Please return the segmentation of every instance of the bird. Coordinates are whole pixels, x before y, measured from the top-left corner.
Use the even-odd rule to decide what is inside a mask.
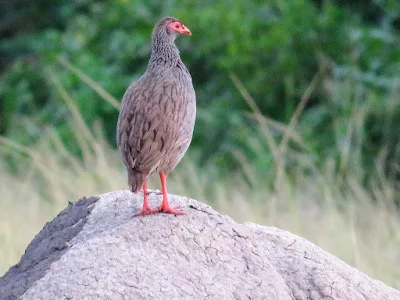
[[[138,193],[142,188],[144,197],[142,210],[133,216],[140,216],[162,212],[177,215],[185,214],[177,207],[170,207],[167,191],[167,176],[177,165],[188,149],[192,139],[196,115],[196,98],[191,76],[188,69],[181,60],[179,50],[175,44],[175,39],[181,35],[191,35],[191,31],[178,19],[174,17],[165,17],[156,24],[152,32],[151,49],[151,54],[147,68],[144,74],[127,88],[122,100],[116,130],[117,145],[128,174],[128,182],[131,192]],[[147,183],[149,176],[155,172],[159,173],[162,189],[162,204],[156,209],[152,209],[148,203]]]

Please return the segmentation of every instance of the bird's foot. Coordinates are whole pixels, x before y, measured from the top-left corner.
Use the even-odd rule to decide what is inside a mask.
[[[143,207],[141,211],[141,212],[138,213],[133,215],[133,217],[142,216],[152,214],[158,213],[159,211],[158,209],[154,210],[149,207]]]
[[[174,206],[175,207],[171,207],[168,205],[161,205],[158,210],[158,212],[168,213],[176,215],[183,215],[186,214],[182,211],[178,210],[176,210],[180,208],[180,205]]]

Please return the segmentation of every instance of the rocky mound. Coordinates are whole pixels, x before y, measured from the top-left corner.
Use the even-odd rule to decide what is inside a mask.
[[[10,269],[0,280],[0,299],[133,299],[308,299],[395,300],[400,298],[400,292],[372,279],[306,240],[283,230],[249,223],[237,224],[231,218],[222,215],[203,203],[179,196],[170,196],[171,203],[180,205],[187,214],[182,216],[161,214],[132,218],[133,212],[141,209],[142,194],[134,195],[128,191],[118,191],[90,198],[82,199],[66,208],[35,237],[18,264]],[[148,197],[153,208],[161,201],[161,195],[153,191]]]

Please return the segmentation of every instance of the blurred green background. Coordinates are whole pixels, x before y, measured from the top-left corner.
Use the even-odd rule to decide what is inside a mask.
[[[191,37],[183,36],[176,41],[183,61],[191,72],[197,96],[198,112],[193,142],[184,160],[171,175],[171,192],[184,194],[205,201],[240,221],[250,220],[287,229],[304,236],[367,273],[400,288],[400,224],[398,210],[400,199],[400,4],[399,0],[332,1],[314,0],[278,0],[248,1],[244,0],[162,1],[19,0],[0,2],[0,190],[0,274],[16,261],[36,232],[71,200],[127,186],[125,173],[115,145],[115,128],[118,115],[118,103],[129,84],[145,71],[150,53],[150,37],[154,24],[167,14],[177,17],[193,32]]]
[[[339,164],[342,150],[350,152],[344,168],[359,169],[359,165],[372,166],[374,158],[380,154],[385,155],[386,171],[395,172],[398,167],[400,151],[400,131],[397,126],[400,120],[399,90],[400,86],[400,2],[379,0],[365,1],[301,1],[297,0],[231,1],[23,1],[5,1],[1,12],[0,73],[0,134],[24,144],[30,144],[38,139],[44,127],[54,124],[64,140],[73,140],[67,124],[70,115],[48,76],[55,74],[72,97],[89,126],[100,119],[108,141],[114,146],[117,110],[105,101],[75,75],[56,61],[61,56],[90,77],[117,99],[121,99],[127,86],[144,72],[149,58],[151,30],[158,19],[166,15],[173,15],[181,19],[193,32],[193,36],[178,39],[182,57],[192,74],[196,90],[199,110],[192,150],[200,153],[202,161],[213,161],[224,170],[237,167],[231,153],[238,148],[252,161],[268,169],[272,159],[267,153],[260,158],[255,151],[253,141],[258,139],[257,132],[251,129],[253,120],[247,113],[250,109],[231,80],[230,73],[236,75],[250,94],[263,114],[273,120],[286,124],[290,121],[302,95],[318,71],[319,83],[307,104],[297,126],[307,153],[320,163],[331,157]],[[356,114],[362,126],[354,129],[349,139],[349,122]],[[275,128],[272,133],[278,138],[283,133]],[[67,143],[77,153],[74,143]],[[343,150],[355,147],[357,151]]]

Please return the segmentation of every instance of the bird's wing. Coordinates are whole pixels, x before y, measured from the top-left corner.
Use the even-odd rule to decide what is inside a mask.
[[[117,139],[117,143],[129,172],[130,171],[149,174],[156,169],[167,152],[173,147],[173,143],[177,140],[180,129],[178,120],[174,113],[176,102],[170,99],[173,95],[173,87],[169,82],[165,83],[154,80],[148,82],[139,80],[139,81],[130,86],[124,96],[122,107],[117,130],[118,134]]]

